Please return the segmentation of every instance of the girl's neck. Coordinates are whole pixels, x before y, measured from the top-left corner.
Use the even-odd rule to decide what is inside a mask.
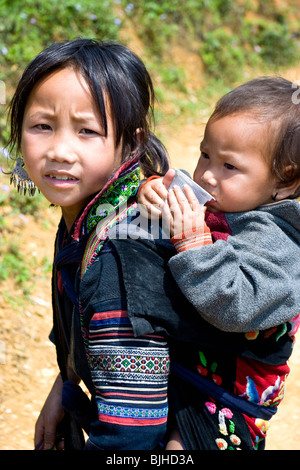
[[[68,233],[71,229],[76,219],[80,212],[81,211],[74,208],[72,211],[73,207],[70,211],[70,208],[66,208],[62,207],[61,209],[62,211],[62,215],[64,219]]]
[[[88,198],[84,200],[79,204],[77,204],[73,206],[61,207],[62,213],[68,232],[70,232],[71,229],[75,221],[86,205],[93,199],[95,195],[93,195]]]

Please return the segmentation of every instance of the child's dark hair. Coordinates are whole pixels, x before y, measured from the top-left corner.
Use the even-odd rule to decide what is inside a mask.
[[[252,80],[236,88],[221,98],[218,102],[209,120],[216,120],[229,115],[243,113],[248,113],[255,117],[259,122],[268,122],[270,125],[269,132],[266,136],[270,143],[269,146],[270,150],[269,155],[272,162],[272,170],[282,184],[291,183],[300,178],[300,100],[298,97],[300,91],[298,86],[288,80],[281,77],[262,77]],[[300,196],[300,187],[298,187],[295,193],[288,198],[292,199]]]
[[[168,159],[166,149],[160,141],[150,130],[153,119],[153,109],[155,97],[152,81],[141,59],[132,51],[125,46],[114,42],[101,42],[91,39],[77,39],[69,42],[54,43],[37,55],[28,66],[24,72],[15,93],[10,106],[11,134],[9,145],[11,149],[16,148],[19,152],[21,147],[22,125],[25,107],[30,93],[38,81],[57,70],[71,66],[78,70],[84,77],[96,102],[105,132],[107,133],[107,118],[105,106],[105,98],[109,99],[110,108],[115,129],[115,146],[122,144],[122,153],[123,161],[131,159],[135,150],[139,153],[142,172],[146,177],[155,174],[164,174],[168,168]]]

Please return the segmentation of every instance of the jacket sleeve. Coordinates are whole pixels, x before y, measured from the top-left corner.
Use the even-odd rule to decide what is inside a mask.
[[[278,225],[276,219],[270,214],[253,212],[236,215],[227,218],[232,230],[232,235],[228,237],[227,241],[219,240],[212,244],[184,251],[179,253],[170,259],[169,264],[170,269],[179,287],[185,296],[194,306],[200,315],[208,322],[222,331],[243,332],[261,330],[269,328],[290,320],[298,314],[300,310],[299,270],[297,268],[300,252],[299,244]]]
[[[142,336],[134,336],[130,320],[128,316],[126,293],[124,289],[118,257],[111,244],[107,243],[98,260],[89,267],[81,282],[81,328],[84,338],[86,356],[94,388],[97,416],[90,426],[89,445],[93,448],[105,450],[152,450],[160,443],[166,431],[168,408],[167,392],[169,369],[169,351],[165,338],[158,334],[149,334]]]

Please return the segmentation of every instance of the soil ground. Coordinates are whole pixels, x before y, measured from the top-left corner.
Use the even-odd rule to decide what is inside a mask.
[[[34,288],[30,294],[30,300],[23,299],[21,304],[17,302],[22,296],[12,281],[1,282],[0,303],[0,450],[33,450],[34,425],[40,410],[57,374],[56,359],[53,346],[48,339],[52,321],[50,283],[51,274],[41,272],[35,281]],[[286,397],[277,414],[272,420],[267,443],[267,450],[300,450],[300,343],[298,339],[291,362],[291,373],[287,383]],[[18,240],[20,251],[27,254],[28,259],[40,260],[44,257],[52,259],[54,238],[57,224],[60,216],[58,209],[45,209],[44,217],[37,220],[27,215],[25,221],[20,219],[10,234]],[[173,166],[184,168],[192,172],[198,159],[201,128],[186,124],[177,134],[175,141],[167,142]],[[7,300],[8,293],[15,300],[17,307]]]

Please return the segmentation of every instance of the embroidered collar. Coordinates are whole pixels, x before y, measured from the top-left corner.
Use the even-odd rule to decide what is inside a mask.
[[[89,203],[85,208],[78,219],[75,223],[74,230],[72,237],[75,241],[79,241],[81,237],[90,233],[93,231],[99,222],[109,215],[110,211],[118,207],[125,202],[131,197],[135,195],[139,184],[140,179],[139,156],[123,164],[114,174],[101,190]]]

